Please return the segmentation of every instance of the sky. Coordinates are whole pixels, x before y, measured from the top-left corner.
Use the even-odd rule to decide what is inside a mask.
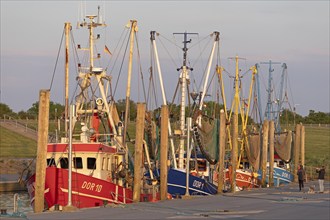
[[[1,74],[0,78],[1,88],[1,103],[5,103],[15,112],[28,110],[39,98],[39,90],[49,88],[53,73],[65,21],[71,22],[74,30],[79,17],[81,3],[85,3],[87,13],[96,12],[97,5],[100,5],[103,11],[104,20],[109,24],[105,33],[104,42],[112,51],[124,27],[130,19],[137,19],[139,29],[139,47],[141,51],[142,68],[147,71],[150,58],[149,53],[150,49],[149,32],[154,29],[163,36],[173,39],[173,32],[197,32],[201,38],[215,31],[220,31],[220,51],[222,63],[228,70],[234,65],[226,58],[237,56],[246,58],[242,63],[242,68],[251,66],[256,63],[272,61],[287,64],[287,70],[289,81],[289,91],[292,101],[291,106],[295,106],[297,114],[307,116],[310,110],[330,113],[329,98],[330,91],[329,86],[329,25],[329,1],[152,1],[5,1],[1,0]],[[57,82],[55,78],[51,93],[51,101],[63,103],[63,90],[60,86],[63,81]],[[175,74],[164,75],[164,81],[167,90],[175,90],[174,82]],[[261,65],[262,78],[263,84],[267,83],[268,65]],[[279,64],[273,66],[275,75],[280,75],[282,70]],[[125,87],[121,93],[118,98],[125,98]],[[58,66],[56,72],[63,72],[64,66]],[[175,40],[179,43],[182,39],[178,35]],[[200,38],[193,38],[194,43]]]

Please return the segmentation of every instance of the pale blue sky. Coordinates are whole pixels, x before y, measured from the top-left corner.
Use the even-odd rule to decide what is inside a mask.
[[[131,19],[138,19],[140,47],[144,61],[149,63],[149,31],[155,30],[166,36],[172,36],[172,32],[198,32],[202,37],[216,30],[221,33],[221,57],[224,59],[238,55],[247,59],[246,65],[250,66],[258,62],[270,60],[287,63],[291,90],[298,114],[307,115],[309,110],[329,112],[329,1],[92,1],[86,1],[89,11],[95,12],[97,5],[105,6],[105,20],[109,25],[105,43],[113,48],[112,44],[119,36],[125,24]],[[75,27],[78,17],[78,9],[81,1],[1,1],[1,102],[7,104],[16,112],[29,109],[34,102],[38,100],[39,89],[49,88],[64,23],[68,21]],[[52,99],[57,102],[61,102],[61,95],[51,94]],[[171,82],[170,76],[164,81]],[[60,71],[65,67],[59,66]],[[143,68],[148,69],[147,64]]]

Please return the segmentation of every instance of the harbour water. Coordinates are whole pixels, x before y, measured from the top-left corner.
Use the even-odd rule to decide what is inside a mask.
[[[5,209],[8,215],[13,214],[14,212],[14,197],[16,193],[18,195],[17,200],[17,212],[20,213],[26,214],[33,211],[32,207],[30,206],[30,202],[28,193],[25,191],[22,191],[18,192],[2,192],[0,196],[0,206],[1,210],[4,210]]]

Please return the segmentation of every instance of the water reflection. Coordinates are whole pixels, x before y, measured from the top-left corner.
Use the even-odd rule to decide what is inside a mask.
[[[18,195],[18,202],[17,200],[18,208],[18,212],[25,213],[33,212],[33,210],[31,206],[30,205],[30,201],[28,193],[26,191],[23,191],[19,192],[2,192],[0,196],[0,205],[1,209],[6,209],[8,214],[10,214],[14,212],[14,194],[17,193]]]

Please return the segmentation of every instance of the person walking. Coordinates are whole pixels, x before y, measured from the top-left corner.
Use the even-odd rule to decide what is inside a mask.
[[[324,184],[325,170],[325,166],[320,167],[322,168],[317,168],[316,171],[318,174],[318,178],[320,193],[323,193],[324,191]]]
[[[303,168],[303,165],[300,165],[297,172],[299,184],[299,191],[301,191],[301,189],[304,189],[304,186],[305,172]]]

